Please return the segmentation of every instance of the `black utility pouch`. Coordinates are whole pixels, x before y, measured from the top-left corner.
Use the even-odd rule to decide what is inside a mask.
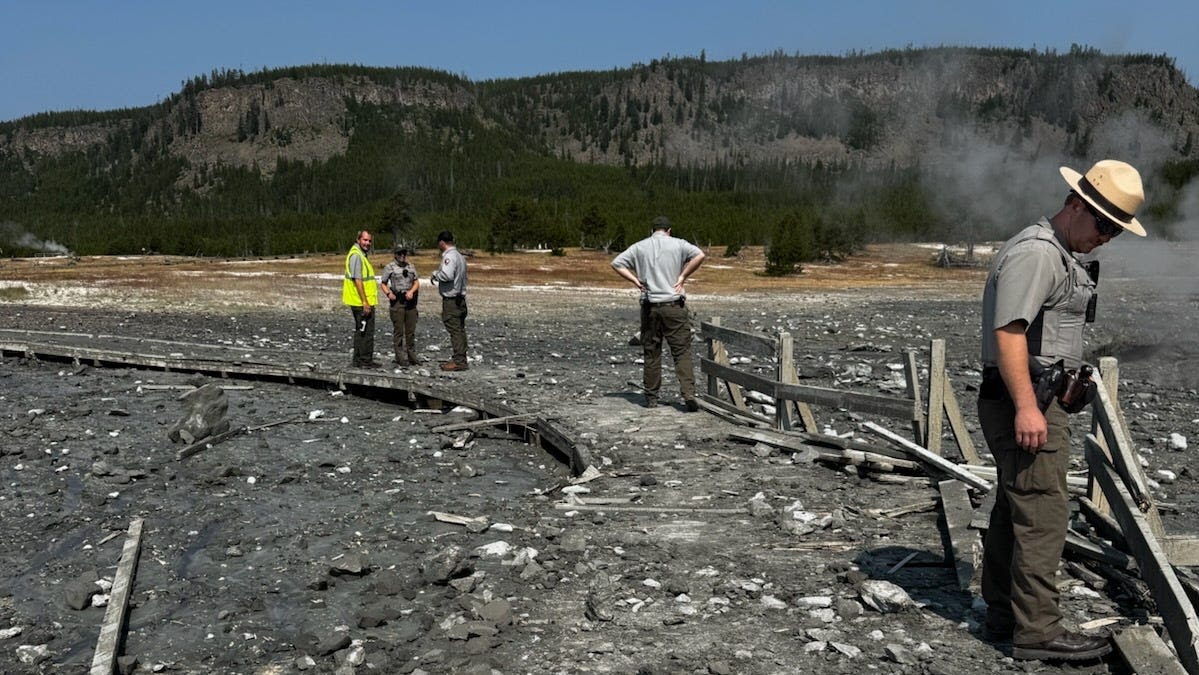
[[[1077,372],[1072,370],[1067,372],[1065,380],[1061,385],[1061,393],[1058,399],[1063,408],[1067,413],[1074,414],[1079,412],[1092,403],[1096,395],[1096,389],[1097,385],[1091,377],[1093,369],[1089,364],[1083,364]]]
[[[1030,373],[1033,383],[1034,391],[1038,406],[1042,413],[1048,410],[1049,406],[1058,396],[1062,390],[1063,380],[1065,376],[1064,360],[1059,360],[1052,365]],[[1032,360],[1030,370],[1040,367]]]

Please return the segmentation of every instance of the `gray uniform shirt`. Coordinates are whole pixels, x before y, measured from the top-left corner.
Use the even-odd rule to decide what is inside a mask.
[[[996,255],[984,289],[982,319],[982,359],[984,366],[996,366],[999,356],[994,330],[1022,319],[1028,326],[1025,333],[1031,357],[1042,366],[1048,366],[1062,358],[1067,368],[1077,368],[1081,362],[1086,308],[1095,289],[1094,283],[1081,265],[1058,240],[1049,221],[1043,218],[1037,224],[1027,227],[1007,242]]]
[[[402,264],[392,261],[385,266],[381,274],[380,282],[388,286],[396,294],[406,293],[418,277],[418,273],[413,265],[409,263]]]
[[[677,299],[684,295],[675,292],[674,287],[679,275],[686,263],[702,252],[698,247],[685,240],[670,236],[663,231],[657,231],[649,237],[633,244],[614,259],[612,265],[619,268],[630,269],[638,276],[647,292],[647,300],[654,303],[669,302]]]
[[[441,266],[431,277],[431,281],[437,285],[440,295],[445,298],[464,296],[467,283],[467,265],[465,259],[455,246],[446,249],[442,256]]]

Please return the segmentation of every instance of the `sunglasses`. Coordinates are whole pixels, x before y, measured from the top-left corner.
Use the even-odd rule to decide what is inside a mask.
[[[1096,229],[1099,234],[1106,236],[1110,239],[1114,239],[1122,233],[1124,228],[1099,212],[1085,200],[1081,200],[1087,210],[1093,217],[1096,223]]]

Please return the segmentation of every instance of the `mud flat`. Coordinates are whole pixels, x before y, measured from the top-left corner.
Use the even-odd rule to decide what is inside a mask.
[[[628,382],[640,380],[639,348],[627,344],[637,322],[634,296],[614,282],[554,284],[526,270],[511,284],[481,273],[470,300],[471,371],[446,376],[431,368],[448,347],[433,298],[424,297],[418,340],[429,363],[408,373],[517,410],[549,415],[587,450],[601,476],[573,487],[566,465],[501,428],[435,431],[477,417],[466,409],[429,412],[405,402],[337,389],[7,356],[0,360],[0,658],[4,673],[85,672],[92,659],[104,607],[70,608],[95,594],[94,578],[112,579],[130,521],[145,519],[123,654],[136,657],[138,672],[217,673],[349,672],[956,673],[1028,672],[979,636],[980,605],[945,563],[934,482],[914,473],[901,485],[728,438],[737,427],[706,413],[684,413],[668,371],[660,408],[645,410]],[[948,341],[948,371],[971,429],[976,378],[979,271],[892,268],[886,258],[857,261],[870,283],[839,288],[819,268],[795,287],[748,288],[701,277],[688,304],[697,316],[751,331],[792,333],[802,382],[872,393],[894,392],[906,348],[927,364],[929,339]],[[308,277],[307,261],[269,287],[297,289],[283,300],[256,301],[253,276],[179,302],[189,276],[165,274],[136,292],[105,268],[103,285],[87,281],[88,260],[62,276],[0,266],[0,278],[28,287],[29,295],[0,303],[0,327],[51,331],[132,337],[348,359],[348,319],[334,304],[334,282]],[[1170,435],[1195,436],[1196,296],[1132,282],[1111,286],[1102,299],[1106,315],[1090,337],[1090,353],[1121,358],[1120,399],[1171,533],[1195,532],[1194,445],[1181,450]],[[180,416],[183,386],[225,384],[231,424],[270,428],[240,434],[180,462],[166,431]],[[1063,567],[1063,607],[1072,623],[1112,617],[1115,630],[1148,614],[1135,586],[1094,589]],[[885,613],[871,607],[862,590],[865,580],[890,580],[912,597],[914,605]],[[830,432],[864,441],[861,415],[816,408],[816,420]],[[1123,672],[1116,661],[1069,667],[1035,664],[1040,672]],[[440,522],[430,512],[462,515],[466,524]],[[377,344],[386,346],[391,328],[381,321]],[[72,295],[72,284],[101,290]]]

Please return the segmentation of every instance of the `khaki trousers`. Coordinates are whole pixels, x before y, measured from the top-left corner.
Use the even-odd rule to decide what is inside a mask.
[[[687,308],[675,304],[663,305],[643,305],[642,339],[644,363],[643,385],[648,397],[657,399],[661,383],[661,357],[663,340],[669,346],[674,362],[676,375],[684,399],[694,399],[696,394],[691,345],[690,317]]]
[[[393,303],[389,309],[391,320],[393,324],[393,342],[395,361],[400,364],[408,363],[413,365],[417,364],[417,356],[415,346],[415,331],[419,316],[419,310],[415,307],[407,309],[403,300]]]
[[[988,606],[986,623],[993,628],[1014,627],[1013,645],[1028,645],[1056,638],[1064,632],[1055,575],[1063,552],[1069,517],[1066,475],[1069,464],[1070,432],[1068,414],[1054,401],[1045,415],[1048,427],[1048,442],[1041,451],[1033,454],[1020,449],[1015,442],[1013,402],[1006,398],[996,400],[978,399],[980,425],[997,465],[996,498],[984,544],[982,592]]]

